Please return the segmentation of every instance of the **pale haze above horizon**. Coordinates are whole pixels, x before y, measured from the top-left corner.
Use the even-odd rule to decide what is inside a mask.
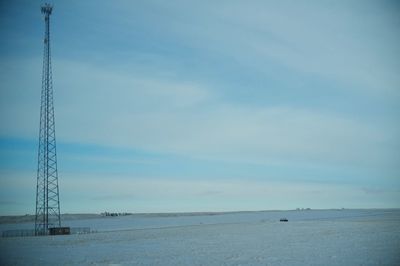
[[[51,48],[61,213],[120,212],[182,212],[259,210],[309,208],[400,208],[400,4],[396,1],[315,1],[152,1],[54,1],[51,19]],[[43,52],[44,21],[40,9],[43,1],[0,1],[0,4],[0,204],[0,215],[35,213],[36,176]]]

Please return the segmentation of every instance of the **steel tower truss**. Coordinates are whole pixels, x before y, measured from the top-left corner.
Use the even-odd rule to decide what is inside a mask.
[[[41,7],[41,11],[44,16],[45,20],[44,53],[41,98],[40,122],[38,156],[37,181],[36,202],[35,235],[44,235],[49,233],[49,228],[61,226],[60,215],[59,195],[56,150],[55,123],[54,112],[52,78],[50,46],[50,16],[52,12],[52,5],[46,4]]]

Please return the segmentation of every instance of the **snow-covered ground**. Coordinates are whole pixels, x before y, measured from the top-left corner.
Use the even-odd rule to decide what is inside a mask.
[[[78,227],[89,226],[99,233],[84,235],[33,237],[0,238],[0,265],[7,265],[116,265],[272,265],[400,265],[400,210],[314,210],[312,211],[280,211],[250,212],[192,215],[139,215],[68,220],[63,224]],[[10,224],[1,225],[2,230],[6,229],[26,228],[27,223],[17,223],[10,228]],[[278,222],[283,217],[288,218],[289,222]]]

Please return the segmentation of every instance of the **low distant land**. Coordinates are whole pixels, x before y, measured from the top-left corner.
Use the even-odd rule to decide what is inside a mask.
[[[209,212],[171,212],[149,213],[114,212],[92,213],[67,213],[61,214],[61,221],[79,220],[88,219],[93,219],[100,218],[125,216],[142,217],[170,217],[193,216],[204,216],[219,215],[230,214],[249,213],[272,212],[281,212],[304,211],[325,211],[334,210],[338,211],[343,210],[400,210],[400,209],[396,208],[363,208],[349,209],[343,208],[321,209],[302,208],[298,208],[293,210],[266,210],[244,211],[246,210],[238,211],[231,211]],[[24,215],[6,215],[0,216],[0,224],[24,223],[35,222],[35,214],[26,214]]]

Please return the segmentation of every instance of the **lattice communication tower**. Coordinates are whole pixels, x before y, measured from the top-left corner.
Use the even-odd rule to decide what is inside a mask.
[[[51,65],[50,42],[50,17],[53,8],[50,4],[46,4],[41,7],[41,11],[44,16],[45,20],[44,52],[41,97],[40,121],[38,156],[37,181],[36,202],[35,235],[44,235],[49,234],[49,228],[61,227],[59,193],[56,148],[55,125],[53,98],[52,73]]]

